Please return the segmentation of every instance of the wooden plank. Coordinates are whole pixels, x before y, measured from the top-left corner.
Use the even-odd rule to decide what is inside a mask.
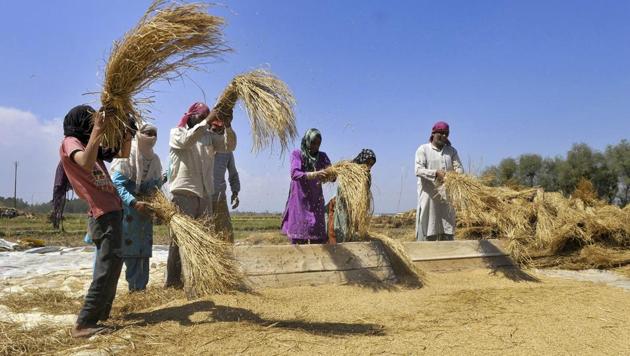
[[[514,268],[518,268],[508,256],[492,256],[482,258],[476,257],[470,258],[448,259],[420,260],[414,262],[415,265],[425,272],[442,272],[459,271],[479,269]]]
[[[279,288],[301,286],[314,286],[330,284],[354,284],[377,283],[386,283],[395,281],[395,275],[391,267],[377,267],[375,268],[365,268],[341,271],[327,271],[313,272],[258,275],[251,275],[246,278],[246,282],[252,289],[261,288]]]
[[[333,245],[276,245],[254,246],[234,246],[235,256],[240,263],[245,274],[250,275],[282,274],[308,272],[335,271],[341,271],[364,268],[390,267],[389,262],[379,242],[359,242]]]
[[[504,249],[501,242],[497,240],[458,240],[454,241],[432,241],[410,242],[403,243],[410,257],[414,261],[447,260],[453,259],[472,258],[480,258],[500,256],[506,256],[507,254]]]

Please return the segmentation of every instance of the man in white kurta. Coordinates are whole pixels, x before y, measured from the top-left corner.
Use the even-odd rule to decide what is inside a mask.
[[[416,239],[422,241],[453,240],[456,222],[455,211],[448,200],[443,184],[444,177],[446,171],[455,171],[463,174],[463,168],[456,149],[452,147],[448,139],[449,127],[446,122],[438,122],[433,127],[429,143],[423,144],[417,149],[415,157],[415,173],[418,178],[418,203],[416,215]]]
[[[212,127],[227,125],[232,121],[232,111],[223,113],[216,110],[210,110],[206,104],[198,102],[193,104],[181,119],[177,127],[171,130],[169,142],[169,166],[168,179],[172,202],[178,207],[181,212],[194,218],[201,218],[212,214],[211,197],[214,191],[213,179],[215,150],[212,142],[211,131]],[[169,250],[165,287],[171,287],[180,288],[184,287],[185,280],[182,276],[182,264],[178,245],[171,239]],[[226,127],[224,135],[229,146],[234,145],[235,135],[231,128]],[[190,285],[186,285],[186,293],[191,292]]]

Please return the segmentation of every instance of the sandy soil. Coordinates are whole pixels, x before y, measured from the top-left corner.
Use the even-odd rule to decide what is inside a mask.
[[[128,354],[237,354],[265,355],[278,354],[484,354],[490,352],[507,352],[514,354],[628,354],[630,347],[630,291],[597,283],[553,278],[528,270],[532,281],[515,281],[504,274],[492,274],[487,269],[446,273],[428,274],[428,284],[421,289],[404,289],[375,285],[300,287],[223,295],[187,302],[180,292],[163,290],[156,285],[146,294],[127,295],[122,287],[111,324],[119,328],[113,334],[86,340],[73,340],[68,335],[69,324],[31,324],[30,329],[16,328],[18,317],[31,313],[34,298],[45,298],[46,292],[31,294],[28,305],[22,308],[13,296],[11,311],[4,307],[5,316],[13,312],[14,322],[0,320],[0,353],[39,352],[83,355],[98,352]],[[73,283],[64,284],[61,272],[38,282],[22,280],[3,281],[13,285],[12,292],[28,298],[29,288],[51,288],[56,281],[66,288],[81,289],[89,279],[89,274],[73,275]],[[164,269],[161,264],[152,269],[152,280],[158,283]],[[76,303],[76,294],[71,294],[66,303]],[[71,309],[58,307],[64,316]],[[64,303],[57,295],[56,303]],[[25,287],[15,291],[16,285]]]

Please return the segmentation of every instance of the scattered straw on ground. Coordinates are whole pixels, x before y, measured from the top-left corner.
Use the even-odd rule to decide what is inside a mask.
[[[77,313],[81,309],[83,298],[70,297],[64,292],[48,289],[30,289],[25,293],[20,294],[12,293],[3,295],[0,304],[7,306],[14,312],[23,312],[35,310],[55,314]]]
[[[49,354],[54,350],[63,350],[79,343],[80,341],[72,339],[68,330],[53,326],[40,326],[25,331],[20,324],[12,323],[0,322],[0,355],[40,355]]]
[[[483,354],[501,352],[516,354],[626,354],[630,338],[630,326],[624,316],[630,314],[630,302],[624,290],[603,285],[540,276],[541,282],[515,282],[499,274],[489,274],[487,270],[430,274],[431,284],[420,289],[375,290],[358,286],[327,286],[261,290],[258,294],[235,293],[190,302],[181,297],[162,306],[135,311],[113,321],[118,327],[117,331],[90,341],[80,340],[78,345],[93,350],[122,347],[118,352],[126,354],[346,354],[415,354],[422,352],[433,354]],[[44,333],[15,335],[0,342],[0,347],[9,348],[28,337],[32,347],[46,337]],[[50,353],[77,348],[77,340],[58,338],[57,342],[38,348]]]
[[[283,153],[297,135],[294,110],[295,99],[288,87],[284,82],[266,70],[259,69],[236,76],[222,93],[215,106],[218,111],[231,111],[239,98],[243,102],[249,117],[253,140],[253,151],[258,151],[264,147],[273,143],[276,138],[279,142]]]

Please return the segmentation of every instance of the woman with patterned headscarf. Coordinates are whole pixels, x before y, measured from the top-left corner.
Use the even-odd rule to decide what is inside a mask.
[[[123,232],[122,255],[126,268],[126,278],[130,292],[145,290],[149,279],[149,260],[152,255],[153,235],[153,227],[152,218],[148,209],[147,203],[141,201],[140,197],[147,197],[162,186],[162,168],[159,156],[152,150],[157,140],[157,128],[149,124],[143,124],[132,141],[131,152],[128,159],[114,159],[110,170],[113,182],[123,203]]]
[[[451,146],[449,139],[450,128],[447,123],[440,121],[433,126],[429,142],[422,145],[417,149],[415,157],[415,173],[418,178],[418,203],[416,215],[416,238],[421,241],[426,240],[432,241],[447,240],[453,240],[456,220],[455,211],[449,201],[442,183],[445,177],[446,171],[454,171],[458,173],[463,173],[463,168],[457,150]]]
[[[351,240],[354,236],[348,236],[348,223],[347,204],[339,189],[336,196],[332,198],[326,206],[326,227],[329,245]],[[376,163],[376,157],[374,152],[370,149],[363,149],[351,162],[363,165],[367,168],[366,169],[371,170],[372,166]]]
[[[332,164],[326,154],[319,150],[322,141],[322,137],[319,130],[311,128],[305,134],[301,142],[301,149],[292,151],[291,158],[291,181],[288,198],[282,220],[282,231],[288,238],[292,244],[315,243],[322,243],[326,242],[324,197],[321,183],[327,181],[328,177],[323,170]]]

